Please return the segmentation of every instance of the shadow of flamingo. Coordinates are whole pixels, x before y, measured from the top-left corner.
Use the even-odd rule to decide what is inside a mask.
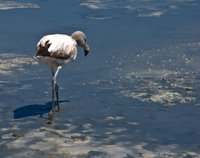
[[[14,115],[14,119],[16,119],[32,116],[39,115],[39,117],[43,117],[43,114],[48,113],[49,113],[52,107],[52,102],[47,102],[45,105],[37,104],[26,105],[18,108],[13,111]],[[58,101],[61,103],[66,102],[70,102],[67,100],[63,101]],[[55,104],[57,107],[56,103],[55,101]]]

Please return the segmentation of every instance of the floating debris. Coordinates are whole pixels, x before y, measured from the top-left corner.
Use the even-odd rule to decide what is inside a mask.
[[[101,20],[112,19],[112,17],[100,17],[90,16],[86,16],[86,18],[90,19]]]
[[[127,77],[128,79],[132,80],[132,83],[137,83],[133,89],[126,89],[121,91],[121,94],[126,97],[130,97],[136,99],[138,99],[143,102],[156,102],[171,105],[173,105],[177,103],[188,103],[196,101],[196,96],[199,92],[198,91],[198,86],[194,86],[195,84],[198,85],[198,81],[194,79],[194,76],[198,74],[196,73],[187,74],[189,73],[185,74],[170,74],[164,77],[143,77],[139,78],[131,75],[132,74],[128,74]],[[138,84],[139,82],[140,86]]]
[[[40,8],[39,5],[30,3],[20,3],[12,1],[0,1],[0,10],[7,10],[11,9],[26,8]]]
[[[123,117],[118,116],[114,117],[107,117],[104,119],[108,121],[113,120],[121,120],[125,118]]]
[[[162,13],[164,12],[159,11],[158,12],[154,12],[147,14],[139,14],[138,17],[159,17],[164,14]]]
[[[13,72],[11,69],[12,68],[18,68],[18,70],[23,70],[24,65],[28,64],[29,65],[34,65],[38,64],[37,59],[36,61],[35,57],[17,57],[13,58],[6,58],[0,59],[0,75],[5,75],[9,74]],[[1,57],[4,57],[4,54],[2,54]]]

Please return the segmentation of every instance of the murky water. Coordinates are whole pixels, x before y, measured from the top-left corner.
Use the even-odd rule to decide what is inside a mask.
[[[22,1],[0,1],[0,16],[1,20],[0,31],[1,35],[0,42],[0,128],[0,149],[1,157],[117,157],[195,157],[200,157],[200,130],[199,126],[200,112],[200,73],[200,43],[199,0],[169,0],[165,1],[139,0],[104,0],[48,1]],[[43,35],[57,33],[71,34],[77,30],[81,30],[86,34],[90,49],[89,55],[85,58],[82,49],[79,49],[78,57],[75,62],[64,68],[59,73],[57,79],[60,89],[61,111],[56,113],[53,124],[48,124],[48,113],[51,108],[51,72],[49,68],[39,63],[34,56],[37,42]]]

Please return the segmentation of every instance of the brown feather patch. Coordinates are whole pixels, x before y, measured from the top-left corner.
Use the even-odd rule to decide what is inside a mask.
[[[71,46],[71,50],[69,53],[69,48],[70,50],[69,46],[66,47],[62,50],[58,50],[54,52],[53,51],[49,52],[48,49],[49,48],[51,44],[49,44],[49,40],[47,41],[46,42],[44,46],[43,46],[40,44],[37,48],[37,54],[35,55],[40,56],[46,56],[58,59],[66,59],[70,58],[75,52],[76,50],[76,46],[75,44],[72,48]]]
[[[37,50],[36,56],[50,56],[50,52],[48,52],[48,48],[49,48],[51,44],[49,44],[49,40],[48,42],[47,40],[44,46],[40,45],[42,44],[38,45]]]

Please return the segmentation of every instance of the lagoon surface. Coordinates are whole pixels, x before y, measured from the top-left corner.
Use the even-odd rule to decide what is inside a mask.
[[[164,1],[154,0],[66,0],[42,0],[21,0],[19,1],[0,1],[0,17],[1,21],[0,32],[0,156],[6,158],[46,157],[51,158],[74,158],[78,157],[82,158],[130,158],[134,157],[163,158],[200,158],[200,128],[199,124],[200,116],[200,14],[200,2],[196,0],[168,0]],[[61,111],[55,113],[54,121],[48,125],[48,113],[52,107],[51,96],[51,72],[48,67],[38,62],[35,56],[37,43],[42,36],[57,33],[70,35],[77,30],[81,30],[86,34],[88,43],[90,47],[90,53],[85,57],[82,48],[78,49],[78,55],[75,61],[60,71],[57,77],[57,81],[60,87],[60,93]]]

